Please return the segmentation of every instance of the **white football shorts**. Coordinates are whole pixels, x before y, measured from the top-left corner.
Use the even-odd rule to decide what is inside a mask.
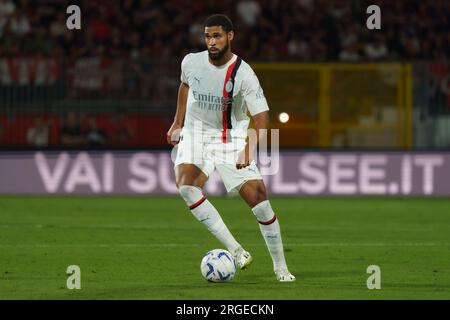
[[[239,152],[245,147],[245,140],[232,139],[232,142],[227,143],[223,143],[217,138],[208,140],[204,138],[199,141],[192,136],[187,134],[182,134],[182,137],[176,147],[176,158],[174,167],[180,164],[193,164],[199,168],[208,178],[216,168],[226,188],[227,192],[233,191],[239,191],[240,187],[248,180],[263,180],[254,160],[248,167],[236,169],[236,163]]]

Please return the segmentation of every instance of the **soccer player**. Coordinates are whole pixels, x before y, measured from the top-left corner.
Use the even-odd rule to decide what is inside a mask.
[[[278,220],[267,197],[264,182],[252,156],[257,144],[247,142],[247,131],[249,123],[248,110],[253,120],[257,138],[261,129],[267,129],[269,121],[268,106],[257,77],[250,66],[239,57],[231,52],[231,42],[234,36],[232,21],[225,15],[217,14],[207,18],[204,25],[204,34],[207,51],[187,54],[181,63],[181,82],[178,92],[177,109],[173,123],[167,134],[168,143],[178,147],[174,167],[177,187],[181,196],[185,201],[194,216],[233,254],[238,268],[245,269],[252,261],[251,255],[235,240],[216,209],[203,195],[202,188],[212,172],[217,169],[228,192],[236,190],[251,208],[258,222],[272,259],[276,278],[283,282],[295,281],[295,277],[289,272],[286,264]]]

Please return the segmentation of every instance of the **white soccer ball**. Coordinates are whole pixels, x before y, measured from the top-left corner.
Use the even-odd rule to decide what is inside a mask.
[[[235,262],[233,257],[229,251],[221,249],[214,249],[206,253],[203,258],[200,265],[202,274],[205,279],[211,282],[224,282],[232,280],[235,276],[236,270]]]

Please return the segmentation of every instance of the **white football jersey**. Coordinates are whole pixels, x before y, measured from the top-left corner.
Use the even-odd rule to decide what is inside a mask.
[[[226,64],[218,67],[209,62],[207,50],[197,53],[191,53],[185,56],[181,65],[181,81],[189,86],[189,92],[187,100],[186,112],[183,132],[201,133],[203,135],[225,143],[229,142],[234,138],[246,139],[249,120],[247,110],[252,116],[261,112],[269,110],[267,102],[257,77],[251,67],[235,54]]]

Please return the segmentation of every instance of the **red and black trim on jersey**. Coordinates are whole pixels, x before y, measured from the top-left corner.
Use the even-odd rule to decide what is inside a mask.
[[[234,62],[228,67],[224,83],[223,90],[223,98],[224,104],[222,114],[222,122],[223,126],[222,135],[222,142],[225,143],[227,142],[227,130],[232,128],[231,116],[233,99],[233,94],[236,74],[241,64],[242,59],[238,56],[235,62]],[[226,85],[231,82],[231,87],[230,85]]]

